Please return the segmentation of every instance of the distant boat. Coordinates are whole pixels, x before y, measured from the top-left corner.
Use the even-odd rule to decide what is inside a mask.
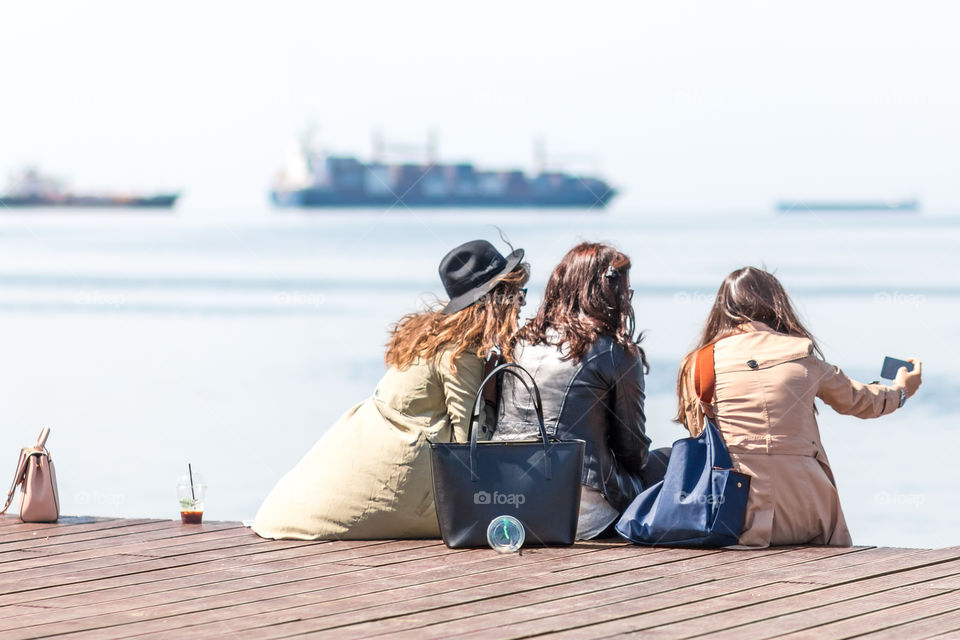
[[[815,201],[799,200],[781,201],[777,203],[776,207],[779,212],[873,212],[914,212],[919,210],[920,202],[916,199],[904,199],[891,201]]]
[[[40,207],[69,207],[100,208],[104,207],[117,208],[121,207],[163,209],[171,209],[179,197],[180,193],[140,194],[87,194],[75,193],[66,189],[61,181],[41,174],[36,168],[28,168],[13,177],[7,195],[0,195],[0,212],[5,208]]]
[[[279,174],[271,194],[272,201],[280,207],[417,207],[480,208],[523,207],[603,209],[618,192],[599,177],[570,174],[558,171],[542,171],[532,176],[521,170],[482,170],[469,163],[442,164],[434,161],[432,144],[426,162],[387,163],[379,160],[365,162],[353,156],[336,156],[313,151],[306,136],[292,148],[285,170]]]

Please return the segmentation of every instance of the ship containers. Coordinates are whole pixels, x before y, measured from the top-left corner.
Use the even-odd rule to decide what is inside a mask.
[[[536,195],[541,196],[555,194],[562,190],[565,176],[561,173],[555,172],[543,172],[531,180],[531,191]]]
[[[426,168],[418,164],[408,164],[390,167],[396,194],[399,199],[411,195],[419,195],[420,191],[420,183]]]
[[[476,173],[477,183],[479,193],[484,196],[500,196],[505,193],[506,185],[503,172],[481,171]]]
[[[364,178],[364,190],[368,195],[384,196],[391,195],[394,191],[394,185],[391,174],[390,167],[382,163],[377,162],[366,165],[366,172]]]
[[[523,171],[517,170],[504,172],[505,193],[510,197],[523,198],[529,195],[529,182]]]
[[[422,194],[427,198],[444,198],[450,191],[450,187],[446,173],[442,165],[433,165],[426,169],[420,184]]]
[[[609,189],[605,182],[592,178],[587,178],[576,176],[566,176],[565,181],[564,188],[567,193],[588,193],[598,198],[606,194]]]
[[[461,163],[444,167],[444,170],[448,178],[453,193],[458,196],[474,196],[477,192],[477,181],[476,174],[473,164]]]
[[[353,157],[327,157],[327,167],[332,187],[335,191],[343,193],[358,193],[363,192],[366,170],[363,164]]]

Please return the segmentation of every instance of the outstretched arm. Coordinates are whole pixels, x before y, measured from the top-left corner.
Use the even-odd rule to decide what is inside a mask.
[[[817,396],[840,413],[863,418],[872,418],[891,413],[899,407],[901,402],[901,387],[905,390],[907,397],[914,394],[920,383],[920,361],[914,361],[916,365],[914,372],[907,374],[905,369],[901,370],[893,386],[874,384],[864,384],[851,379],[838,368],[816,358],[817,365],[811,374],[819,377]]]

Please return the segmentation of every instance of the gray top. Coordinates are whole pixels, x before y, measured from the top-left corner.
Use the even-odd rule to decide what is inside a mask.
[[[583,439],[586,443],[583,483],[601,491],[611,504],[621,512],[642,489],[640,475],[646,460],[650,441],[645,434],[644,393],[644,371],[640,356],[616,344],[611,337],[600,337],[590,348],[581,361],[563,357],[566,353],[557,346],[520,344],[515,351],[515,360],[533,375],[541,392],[546,427],[549,435],[565,439]],[[526,389],[511,376],[504,376],[496,431],[492,438],[502,440],[530,439],[538,437],[536,414]]]

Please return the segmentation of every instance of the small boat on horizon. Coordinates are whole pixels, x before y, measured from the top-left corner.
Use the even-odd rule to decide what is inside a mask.
[[[11,180],[7,193],[0,195],[0,210],[14,208],[37,207],[110,208],[134,208],[171,209],[179,197],[180,193],[133,194],[107,193],[76,193],[67,189],[62,181],[40,173],[36,168],[30,167],[14,175]]]
[[[778,202],[776,206],[777,211],[791,213],[816,212],[915,212],[919,210],[920,204],[917,198],[895,200],[863,200],[837,201],[783,200]]]

